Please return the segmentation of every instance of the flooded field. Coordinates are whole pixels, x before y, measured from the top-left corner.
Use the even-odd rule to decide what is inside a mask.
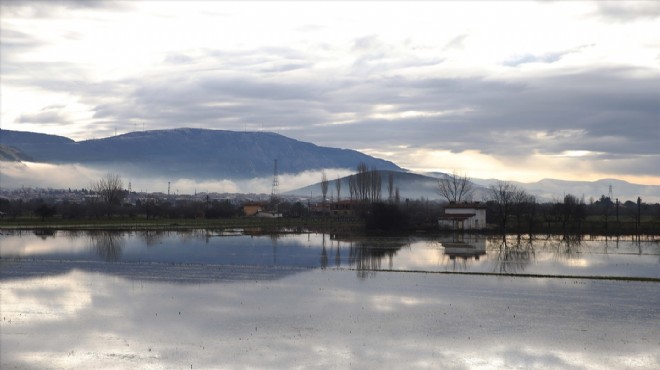
[[[657,368],[660,364],[660,283],[652,279],[660,279],[660,243],[653,237],[608,239],[601,237],[568,238],[539,236],[529,239],[457,235],[378,238],[307,233],[267,235],[242,230],[208,231],[181,232],[17,232],[0,234],[0,368],[296,368],[503,368]],[[651,278],[644,281],[631,281],[627,278]],[[593,280],[604,276],[615,280]]]
[[[660,237],[622,237],[616,238],[594,237],[535,236],[528,238],[456,234],[428,237],[382,237],[346,236],[310,233],[254,234],[240,230],[225,231],[197,230],[186,232],[149,231],[137,232],[95,231],[39,231],[4,233],[1,253],[5,278],[32,273],[19,267],[30,263],[45,266],[35,273],[41,275],[75,269],[112,272],[127,277],[176,279],[177,275],[149,276],[150,270],[162,267],[171,270],[182,266],[190,270],[221,266],[250,267],[287,273],[317,268],[351,269],[371,275],[380,270],[428,272],[451,272],[579,276],[660,278]],[[210,274],[209,280],[225,278],[220,274]],[[19,264],[17,269],[10,268],[14,264]]]

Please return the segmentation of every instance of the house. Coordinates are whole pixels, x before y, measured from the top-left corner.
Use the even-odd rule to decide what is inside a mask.
[[[351,200],[342,200],[335,202],[329,202],[319,203],[311,206],[310,210],[313,214],[320,215],[325,215],[336,216],[340,217],[353,216],[357,211],[363,204],[357,201]]]
[[[334,203],[330,204],[330,211],[332,215],[339,216],[350,216],[354,215],[356,209],[360,206],[359,202],[351,200],[341,200],[343,201],[338,201]]]
[[[245,203],[243,206],[243,211],[246,216],[253,216],[258,214],[258,213],[263,211],[265,207],[265,204],[261,203]]]
[[[439,217],[438,221],[440,228],[445,229],[458,230],[481,229],[486,227],[486,207],[477,202],[475,203],[451,203],[444,208],[444,215]]]

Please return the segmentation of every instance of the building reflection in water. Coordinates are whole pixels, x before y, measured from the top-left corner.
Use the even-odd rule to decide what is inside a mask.
[[[479,235],[474,235],[459,233],[455,233],[439,239],[439,243],[443,249],[443,255],[451,267],[453,271],[462,270],[467,270],[467,266],[470,261],[479,261],[480,257],[486,255],[486,239]]]

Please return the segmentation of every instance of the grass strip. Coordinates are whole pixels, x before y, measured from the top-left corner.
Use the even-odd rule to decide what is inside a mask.
[[[575,279],[592,280],[632,281],[637,282],[647,282],[660,283],[660,278],[646,277],[605,276],[560,275],[540,274],[524,274],[483,272],[464,272],[442,271],[410,270],[398,270],[376,269],[368,269],[340,268],[349,271],[372,272],[398,272],[428,274],[464,275],[485,276],[510,277],[537,278]]]

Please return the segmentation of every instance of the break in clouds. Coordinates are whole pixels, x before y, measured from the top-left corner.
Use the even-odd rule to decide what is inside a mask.
[[[410,168],[409,151],[477,152],[511,164],[532,156],[559,157],[581,152],[579,159],[589,171],[626,175],[657,176],[660,105],[659,70],[645,61],[634,63],[608,58],[600,61],[604,40],[578,37],[572,42],[539,44],[558,29],[537,30],[513,29],[511,44],[524,37],[538,38],[539,45],[529,44],[528,49],[513,50],[492,61],[487,54],[476,53],[489,29],[466,30],[458,26],[434,38],[402,29],[398,38],[381,26],[360,25],[353,34],[343,33],[331,40],[327,33],[338,31],[339,23],[312,24],[319,19],[300,19],[288,28],[295,29],[296,42],[285,45],[267,36],[265,28],[258,42],[244,42],[240,46],[221,34],[235,32],[237,38],[250,24],[231,29],[224,25],[231,17],[233,8],[226,5],[207,35],[217,36],[217,42],[199,45],[192,41],[177,49],[158,50],[153,63],[129,69],[124,73],[95,75],[94,66],[80,61],[77,56],[40,60],[28,56],[47,47],[57,47],[43,35],[33,33],[12,20],[29,13],[25,8],[13,3],[2,27],[2,86],[67,96],[64,103],[49,103],[32,110],[18,112],[5,127],[26,130],[42,125],[60,125],[75,135],[101,137],[134,130],[191,127],[237,130],[267,130],[320,145],[365,150]],[[579,16],[578,23],[603,22],[618,25],[656,20],[660,12],[652,2],[627,5],[606,2],[594,4]],[[128,6],[106,10],[116,15],[132,15],[137,8]],[[74,28],[63,33],[65,39],[85,38]],[[127,45],[121,58],[141,57]],[[546,3],[534,5],[548,10],[566,5]],[[470,9],[498,10],[477,2]],[[279,34],[286,26],[268,23]],[[422,6],[405,15],[413,20]],[[99,11],[95,6],[84,9],[85,13]],[[179,28],[182,37],[194,32]],[[58,19],[60,12],[53,10],[51,18]],[[452,164],[442,163],[437,168],[451,168]],[[50,18],[45,9],[38,16]],[[658,41],[651,37],[645,46]],[[69,6],[63,1],[56,9]]]

